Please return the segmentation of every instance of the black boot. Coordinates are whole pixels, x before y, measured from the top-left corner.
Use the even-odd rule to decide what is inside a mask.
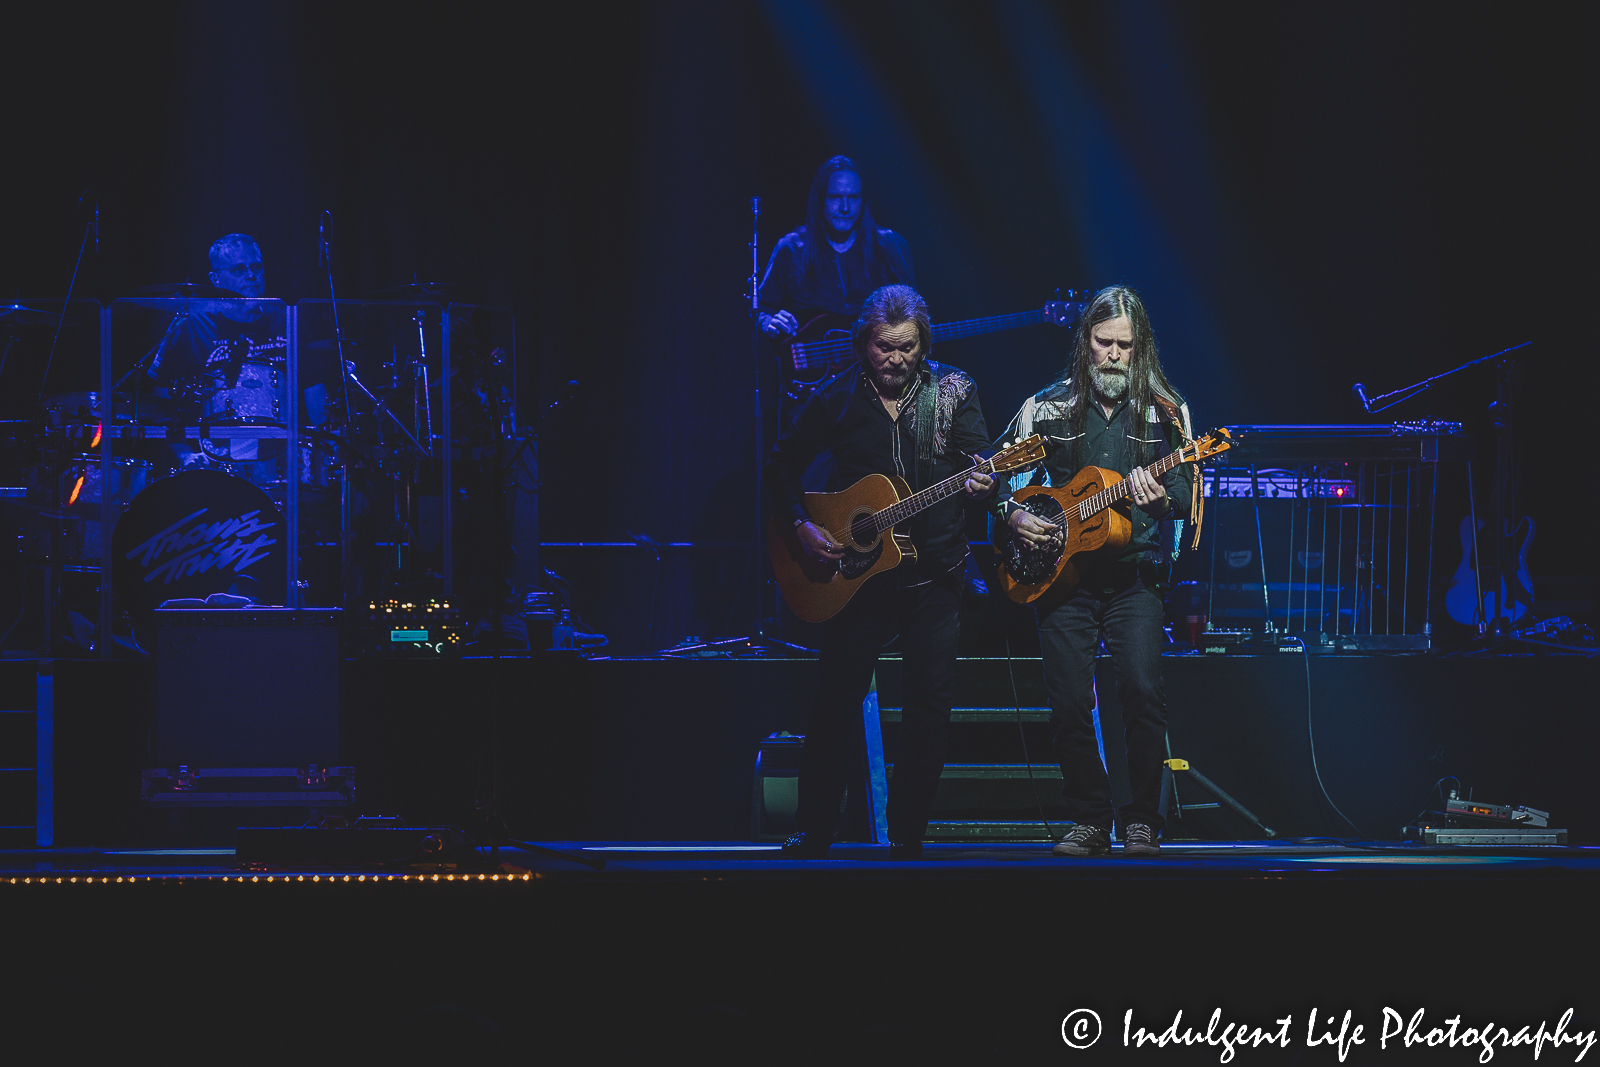
[[[797,829],[783,844],[784,858],[805,859],[820,859],[826,857],[838,823],[847,785],[846,781],[814,775],[807,776],[802,768],[796,821]]]

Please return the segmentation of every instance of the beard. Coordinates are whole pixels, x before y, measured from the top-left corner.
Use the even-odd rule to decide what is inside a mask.
[[[1103,400],[1114,403],[1119,402],[1127,396],[1129,384],[1126,368],[1116,367],[1090,367],[1090,374],[1092,387],[1096,395]]]
[[[903,395],[906,387],[921,365],[921,359],[899,368],[872,369],[871,374],[880,394],[889,397],[898,397]]]

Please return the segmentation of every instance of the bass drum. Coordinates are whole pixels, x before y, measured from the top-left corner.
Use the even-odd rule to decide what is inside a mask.
[[[286,588],[287,537],[282,516],[268,496],[259,488],[241,478],[213,470],[195,469],[157,480],[137,496],[112,531],[112,586],[119,603],[132,613],[147,613],[171,598],[203,598],[218,592],[247,596],[260,603],[282,604]]]

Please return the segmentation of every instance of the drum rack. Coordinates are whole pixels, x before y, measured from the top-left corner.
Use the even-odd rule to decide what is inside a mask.
[[[301,459],[294,447],[286,449],[277,499],[289,540],[283,590],[261,596],[291,607],[307,606],[303,552],[332,551],[332,502],[337,494],[339,580],[327,579],[315,602],[339,607],[353,592],[345,585],[354,551],[367,551],[385,537],[353,530],[350,495],[352,464],[366,456],[361,434],[350,431],[377,413],[358,403],[354,423],[342,430],[308,424],[301,388],[306,361],[329,334],[328,300],[303,300],[294,304],[262,299],[228,300],[227,305],[274,316],[269,328],[282,334],[282,414],[274,424],[229,424],[153,410],[146,416],[139,396],[130,422],[126,396],[114,391],[126,380],[145,381],[145,369],[187,315],[196,314],[205,302],[191,296],[126,298],[106,304],[94,300],[36,301],[43,307],[53,306],[69,326],[49,377],[55,390],[77,389],[84,400],[70,412],[48,407],[42,390],[37,439],[44,453],[30,487],[30,506],[41,515],[47,547],[25,564],[31,573],[44,572],[42,645],[53,653],[66,596],[77,596],[75,611],[92,616],[93,594],[86,585],[73,595],[62,587],[66,571],[99,572],[97,657],[107,660],[114,652],[113,634],[120,606],[113,587],[112,532],[129,502],[121,489],[103,488],[98,506],[98,567],[88,531],[81,537],[89,554],[63,558],[62,533],[74,537],[65,520],[78,519],[87,530],[96,520],[94,503],[67,511],[56,484],[64,463],[76,455],[79,468],[98,463],[100,487],[119,486],[117,468],[132,460],[151,461],[138,450],[144,443],[275,441],[298,442],[301,449],[313,449],[312,440],[325,436],[328,452],[310,460],[316,471],[328,472],[312,483],[327,490],[330,510],[317,538],[303,524]],[[388,386],[388,369],[417,364],[428,408],[422,453],[433,463],[427,495],[440,494],[427,520],[438,562],[426,564],[440,595],[455,596],[462,562],[456,559],[456,491],[466,438],[456,440],[454,392],[461,392],[456,370],[466,370],[494,344],[496,357],[509,350],[509,407],[497,430],[514,453],[519,438],[515,419],[516,365],[514,320],[507,309],[423,299],[396,301],[340,301],[348,347],[355,340],[355,352],[345,371],[375,385],[384,406],[401,407],[403,393]],[[376,338],[351,338],[353,312],[364,312]],[[329,380],[329,407],[333,406],[339,370],[315,364]],[[403,340],[390,347],[400,328],[408,327],[410,343],[423,349],[414,357]],[[465,365],[453,368],[453,343],[464,346]],[[408,483],[407,500],[419,499],[420,483]],[[34,592],[26,594],[31,611],[40,610]],[[423,317],[428,321],[428,340],[422,341]],[[352,401],[359,399],[356,385],[349,386]],[[155,480],[165,474],[157,458]],[[378,584],[393,580],[386,570]],[[330,576],[331,555],[324,557]],[[404,429],[403,412],[395,417]]]

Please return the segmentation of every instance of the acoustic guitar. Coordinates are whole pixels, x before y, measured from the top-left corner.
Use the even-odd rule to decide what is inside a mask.
[[[898,476],[872,474],[837,493],[806,493],[803,500],[811,522],[825,530],[834,544],[845,546],[842,559],[818,561],[801,547],[792,519],[783,513],[774,514],[768,528],[768,549],[777,582],[791,610],[805,621],[822,622],[838,613],[869,578],[917,557],[908,536],[893,530],[928,508],[958,493],[972,474],[1006,474],[1032,467],[1045,457],[1044,439],[1038,434],[1011,444],[968,469],[915,493]]]
[[[1015,603],[1030,603],[1047,594],[1064,597],[1076,589],[1080,579],[1079,564],[1082,555],[1101,550],[1113,552],[1126,546],[1132,533],[1128,482],[1121,474],[1091,465],[1081,470],[1062,487],[1031,486],[1012,493],[1012,499],[1040,518],[1062,528],[1052,545],[1034,546],[1017,537],[1007,524],[996,522],[993,536],[1001,588]],[[1182,463],[1199,463],[1233,447],[1228,429],[1219,427],[1203,438],[1182,446],[1144,469],[1156,479]]]
[[[788,345],[793,381],[803,385],[814,385],[839,372],[856,359],[850,338],[851,321],[835,314],[822,312],[802,319],[794,338]],[[1086,306],[1087,301],[1074,301],[1075,291],[1066,290],[1066,299],[1047,303],[1042,309],[931,325],[932,339],[936,343],[959,338],[1009,330],[1046,322],[1061,326],[1072,326]]]

